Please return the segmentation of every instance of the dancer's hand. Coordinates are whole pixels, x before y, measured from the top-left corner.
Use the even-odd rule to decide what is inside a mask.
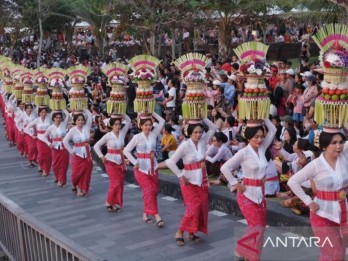
[[[313,202],[311,203],[307,206],[311,209],[310,210],[314,212],[314,213],[318,211],[320,207],[319,206],[317,203]]]
[[[244,193],[246,189],[245,188],[244,184],[240,183],[236,183],[238,184],[231,186],[230,191],[232,192],[236,191],[240,193]]]
[[[104,157],[101,157],[102,162],[105,164],[106,160],[107,159],[103,156]]]
[[[188,179],[184,176],[183,176],[180,178],[182,182],[186,185],[189,184],[189,183]]]

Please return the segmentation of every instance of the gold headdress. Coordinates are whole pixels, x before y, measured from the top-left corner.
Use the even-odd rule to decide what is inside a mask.
[[[205,93],[205,80],[206,82],[205,70],[207,63],[207,56],[197,53],[189,53],[178,58],[174,63],[181,71],[182,77],[184,81],[187,85],[187,92],[185,98],[183,102],[182,107],[183,118],[187,120],[199,120],[203,118],[207,117],[207,105]]]
[[[322,94],[315,100],[315,109],[314,120],[319,124],[323,125],[328,132],[332,132],[332,128],[341,128],[348,122],[348,82],[347,78],[348,58],[348,26],[340,24],[329,24],[320,29],[317,34],[312,37],[320,49],[320,56],[319,56],[324,75],[324,79],[322,82]]]
[[[50,96],[49,98],[47,87],[48,79],[44,71],[37,71],[34,75],[35,83],[38,87],[35,97],[35,104],[38,106],[49,106],[50,100]]]
[[[87,76],[91,73],[89,69],[88,68],[81,65],[77,65],[70,68],[69,67],[68,73],[70,78],[70,82],[72,87],[70,91],[69,90],[70,102],[70,109],[73,111],[80,111],[88,108],[88,99],[85,95],[84,90],[83,88],[86,83],[87,79]]]
[[[156,78],[156,68],[160,62],[160,60],[153,56],[149,55],[139,55],[132,58],[129,62],[134,72],[134,80],[138,83],[138,87],[136,91],[136,98],[134,101],[134,111],[140,113],[150,113],[154,112],[155,106],[155,100],[153,96],[153,89],[151,84]]]
[[[126,86],[127,74],[129,67],[126,65],[117,62],[108,65],[102,70],[108,78],[110,85],[111,83],[112,90],[110,94],[110,97],[107,102],[106,106],[108,114],[125,114],[127,109],[126,94],[125,90]]]
[[[246,81],[243,96],[239,98],[238,102],[239,116],[240,119],[255,120],[260,120],[268,117],[270,106],[270,100],[267,95],[267,91],[264,79],[269,72],[270,74],[270,68],[266,60],[266,55],[268,50],[268,46],[262,43],[252,41],[244,43],[238,46],[234,51],[241,61],[240,71],[245,75]]]
[[[54,69],[49,69],[44,72],[47,76],[49,85],[52,89],[52,97],[50,100],[50,108],[55,111],[60,111],[64,109],[66,109],[66,101],[63,96],[62,88],[63,86],[66,73],[64,70],[57,68],[52,68]]]

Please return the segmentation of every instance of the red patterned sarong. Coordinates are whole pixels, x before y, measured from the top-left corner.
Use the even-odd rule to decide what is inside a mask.
[[[183,182],[180,182],[181,190],[183,196],[185,208],[185,212],[180,224],[179,229],[183,231],[186,231],[190,233],[195,233],[199,231],[206,234],[208,233],[208,188],[190,184],[185,185]]]
[[[239,254],[245,258],[249,260],[260,260],[261,255],[265,229],[266,225],[266,202],[264,198],[262,204],[258,204],[252,201],[242,194],[238,192],[237,197],[237,201],[243,215],[247,221],[248,227],[246,232],[242,238],[237,241],[237,245],[236,249]]]
[[[27,157],[29,161],[36,161],[37,159],[37,150],[36,139],[33,139],[30,135],[26,134],[25,135],[25,140],[27,153]]]
[[[20,153],[25,153],[25,145],[24,134],[20,134],[22,133],[17,129],[16,130],[16,140],[17,148]]]
[[[6,128],[8,139],[11,143],[14,143],[15,141],[15,128],[14,121],[12,117],[7,116],[6,119],[5,124],[6,122]]]
[[[134,168],[134,172],[137,183],[138,183],[142,190],[143,197],[144,209],[143,213],[150,215],[154,215],[158,214],[157,193],[158,195],[158,170],[155,170],[153,175],[147,175],[141,172],[138,168]]]
[[[71,159],[72,171],[71,178],[73,187],[77,187],[82,190],[87,194],[88,194],[93,166],[93,162],[91,158],[82,158],[78,156],[74,155],[73,155]]]
[[[67,172],[69,161],[69,155],[68,151],[65,148],[61,150],[53,149],[52,150],[52,167],[55,177],[55,179],[64,185],[67,183]]]
[[[330,260],[345,260],[345,254],[347,242],[347,237],[341,237],[340,228],[340,224],[334,222],[328,219],[319,216],[312,211],[310,211],[310,219],[313,232],[314,236],[320,238],[320,243],[317,245],[321,246],[320,248],[320,254],[319,261]],[[328,241],[329,238],[330,244]]]
[[[37,147],[38,155],[37,160],[40,167],[48,176],[50,173],[51,165],[52,163],[51,150],[48,146],[47,144],[40,140],[37,140]]]
[[[118,204],[121,208],[123,205],[123,195],[124,185],[125,171],[123,166],[110,161],[106,161],[105,163],[106,173],[108,174],[109,178],[109,186],[108,190],[107,199],[106,201],[111,205],[113,205]]]

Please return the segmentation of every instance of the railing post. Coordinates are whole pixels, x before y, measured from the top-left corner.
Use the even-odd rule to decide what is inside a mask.
[[[24,236],[21,225],[21,221],[18,215],[16,218],[17,227],[18,231],[19,242],[20,250],[19,248],[20,253],[19,255],[22,261],[23,260],[27,260],[25,255],[24,244]]]

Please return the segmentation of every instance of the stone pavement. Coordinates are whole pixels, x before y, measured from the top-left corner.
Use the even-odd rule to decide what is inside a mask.
[[[58,188],[54,186],[52,173],[48,178],[41,177],[35,168],[31,169],[26,167],[27,162],[19,156],[15,148],[8,147],[1,128],[0,133],[0,192],[16,203],[26,211],[46,224],[52,227],[77,243],[109,261],[114,260],[217,260],[233,260],[235,243],[245,229],[245,219],[213,210],[209,212],[209,236],[201,235],[204,241],[196,243],[186,241],[186,245],[180,248],[175,244],[174,235],[184,211],[183,202],[174,198],[162,195],[158,195],[160,214],[165,223],[165,228],[159,230],[155,224],[145,224],[142,220],[142,195],[138,186],[126,183],[124,193],[124,208],[122,213],[107,213],[104,208],[104,204],[108,183],[108,177],[95,162],[92,178],[90,196],[86,198],[78,198],[72,193],[70,184],[64,188]],[[318,256],[318,249],[303,246],[297,247],[274,247],[269,243],[263,250],[262,260],[316,260]],[[295,235],[288,232],[288,228],[274,227],[268,227],[265,238],[271,237],[274,242],[277,236],[283,239]]]

